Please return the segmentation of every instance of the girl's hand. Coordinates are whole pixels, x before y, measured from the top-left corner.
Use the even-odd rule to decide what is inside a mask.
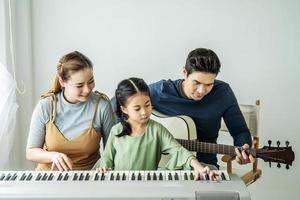
[[[96,171],[99,173],[105,173],[112,170],[111,168],[103,167],[99,167],[101,168],[97,168]]]
[[[64,171],[72,170],[72,162],[71,160],[66,154],[58,152],[52,152],[52,159],[51,157],[52,162],[51,171],[55,170]]]
[[[203,174],[207,174],[209,176],[209,180],[218,180],[216,179],[216,175],[213,171],[212,172],[208,166],[204,167],[201,165],[197,159],[192,159],[190,164],[194,169],[194,180],[197,181],[195,180],[200,180],[200,176]]]
[[[240,152],[238,148],[235,148],[236,156],[235,158],[236,162],[237,162],[242,165],[244,164],[251,163],[249,162],[253,163],[255,162],[255,158],[250,154],[249,156],[246,152],[249,148],[249,145],[248,144],[244,144],[242,147],[243,150]]]

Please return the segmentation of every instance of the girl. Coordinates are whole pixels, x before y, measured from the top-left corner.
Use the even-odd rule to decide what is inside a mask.
[[[201,165],[193,155],[193,154],[181,146],[172,136],[167,129],[157,122],[150,119],[152,108],[148,86],[143,79],[135,78],[132,78],[121,81],[118,85],[115,95],[117,106],[116,112],[122,121],[112,128],[106,147],[100,160],[95,164],[94,169],[98,168],[97,170],[102,173],[112,169],[117,170],[157,170],[162,153],[169,153],[171,158],[166,167],[169,169],[180,169],[193,167],[195,171],[195,179],[199,179],[201,173],[208,173],[211,179],[213,179],[213,172],[209,173],[209,168]]]
[[[59,61],[57,68],[57,74],[50,90],[44,95],[35,108],[32,116],[26,152],[27,159],[38,163],[37,170],[90,170],[100,156],[99,152],[101,136],[103,139],[104,146],[111,128],[115,122],[115,118],[109,101],[105,94],[93,91],[95,84],[94,80],[92,62],[85,56],[76,50],[64,56]]]

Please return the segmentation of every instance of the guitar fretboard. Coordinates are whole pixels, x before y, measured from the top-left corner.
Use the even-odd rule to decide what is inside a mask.
[[[216,144],[201,142],[193,140],[177,139],[176,139],[180,144],[186,148],[191,151],[197,152],[210,153],[225,154],[229,155],[234,156],[236,155],[235,150],[235,148],[239,148],[240,150],[240,147],[230,146],[231,145]]]

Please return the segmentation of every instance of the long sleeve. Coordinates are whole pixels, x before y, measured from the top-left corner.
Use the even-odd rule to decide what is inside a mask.
[[[93,167],[93,169],[95,169],[99,167],[106,167],[111,168],[113,169],[115,165],[114,164],[114,160],[116,152],[116,149],[114,147],[114,138],[116,137],[114,133],[114,129],[112,128],[107,141],[106,146],[102,154],[100,159],[97,161]]]
[[[161,145],[162,153],[166,155],[166,153],[171,155],[171,157],[166,166],[167,169],[190,169],[190,162],[195,156],[189,151],[180,145],[176,140],[166,128],[162,126],[161,137]]]

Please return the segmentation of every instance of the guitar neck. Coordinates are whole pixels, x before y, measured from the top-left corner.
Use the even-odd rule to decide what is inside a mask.
[[[201,142],[193,140],[177,139],[176,139],[180,144],[186,148],[191,151],[197,152],[208,153],[225,154],[229,155],[234,156],[236,155],[235,150],[235,148],[240,148],[238,147],[228,145],[218,144],[209,143]]]

